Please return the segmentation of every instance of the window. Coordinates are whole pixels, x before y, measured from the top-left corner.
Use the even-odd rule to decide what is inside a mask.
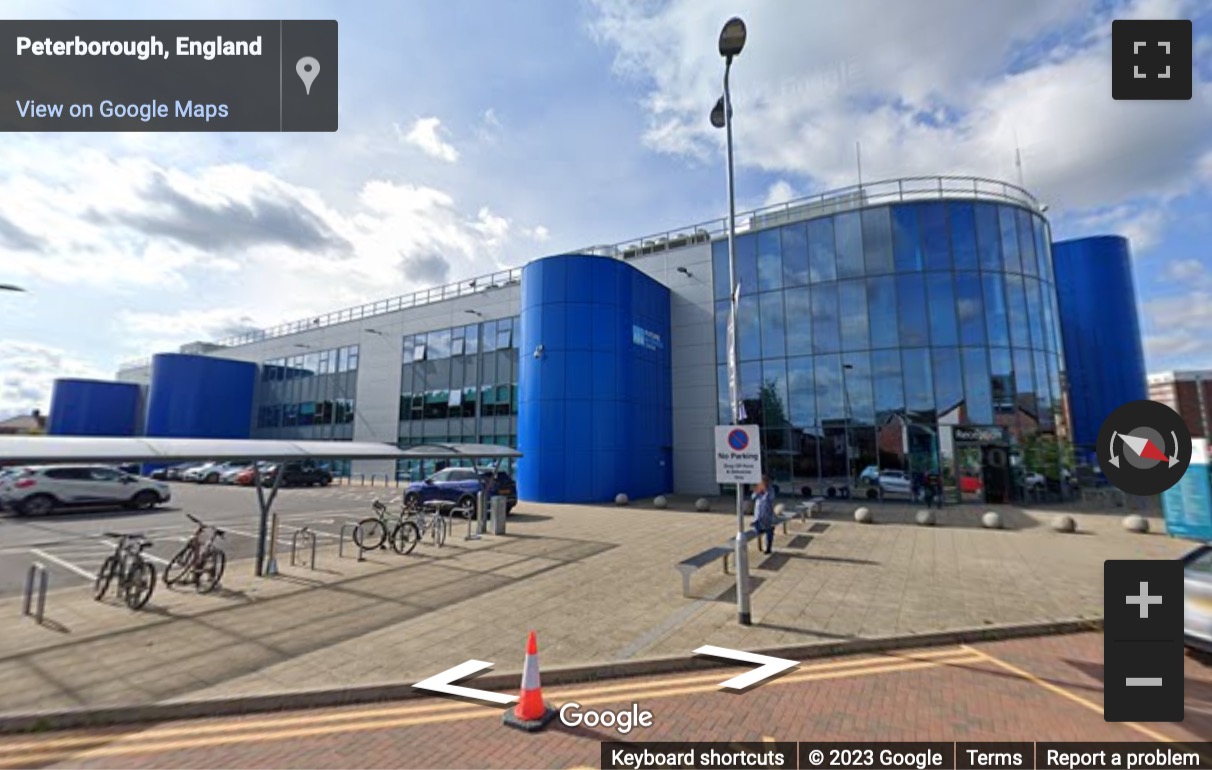
[[[958,270],[976,270],[980,264],[977,249],[975,214],[973,204],[954,202],[947,204],[954,267]]]
[[[1011,342],[1014,347],[1029,347],[1031,343],[1027,306],[1024,285],[1024,278],[1020,275],[1010,274],[1006,276],[1007,304],[1009,314],[1011,337]]]
[[[283,423],[282,423],[284,427],[292,427],[298,425],[298,406],[295,404],[288,404],[284,406]]]
[[[425,393],[425,398],[424,419],[444,419],[448,417],[449,411],[449,395],[448,391],[442,390],[430,390]]]
[[[982,286],[979,274],[974,272],[959,272],[955,274],[956,288],[956,307],[960,330],[960,342],[964,345],[985,345],[985,326],[984,303],[982,297]]]
[[[897,285],[898,315],[900,330],[901,344],[911,347],[929,345],[927,311],[925,297],[923,276],[919,274],[897,275]]]
[[[1032,416],[1036,414],[1035,402],[1033,368],[1033,357],[1031,351],[1024,349],[1013,349],[1013,355],[1017,408],[1025,411]]]
[[[838,301],[841,338],[841,349],[846,350],[865,350],[870,347],[866,285],[863,280],[850,280],[838,282]]]
[[[1054,282],[1056,277],[1053,275],[1050,254],[1050,246],[1047,240],[1047,233],[1046,226],[1041,217],[1032,216],[1035,245],[1038,267],[1038,273],[1040,277],[1049,282]]]
[[[1001,250],[1000,229],[998,221],[998,208],[993,204],[983,202],[974,204],[977,233],[977,243],[981,269],[985,271],[1000,271],[1004,270]]]
[[[988,326],[988,340],[990,345],[1001,346],[1009,346],[1010,342],[1009,335],[1008,315],[1006,307],[1004,280],[1002,274],[988,273],[983,273],[982,278],[984,288],[985,316]]]
[[[338,351],[338,358],[336,372],[344,372],[349,370],[348,363],[348,348],[340,348]]]
[[[330,400],[315,403],[315,413],[314,424],[321,425],[328,425],[333,423],[334,413],[334,403]]]
[[[458,327],[451,330],[451,356],[460,356],[464,355],[464,339],[465,332],[464,327]]]
[[[933,361],[933,371],[935,386],[935,397],[940,419],[960,406],[964,397],[964,381],[962,377],[959,349],[952,347],[936,347],[931,350]]]
[[[757,297],[752,294],[745,295],[743,292],[738,305],[737,331],[738,335],[738,360],[751,360],[759,358],[761,354],[761,328],[759,318],[759,310]]]
[[[413,353],[413,362],[419,362],[427,360],[428,349],[425,341],[426,337],[421,335],[416,338],[416,344]]]
[[[1035,278],[1026,277],[1024,281],[1027,305],[1027,310],[1030,332],[1031,346],[1038,351],[1045,349],[1044,328],[1045,317],[1040,290],[1040,281]]]
[[[866,304],[869,312],[870,322],[871,348],[890,348],[899,346],[898,324],[895,277],[891,276],[868,278],[866,284],[867,291]]]
[[[715,300],[725,299],[729,297],[730,276],[728,260],[728,246],[726,238],[712,242],[712,271]]]
[[[892,210],[894,245],[894,261],[897,272],[920,271],[923,267],[923,258],[921,250],[917,205],[897,205]]]
[[[791,356],[812,354],[812,327],[810,291],[808,287],[787,289],[784,294],[786,325],[785,331],[787,355]]]
[[[776,360],[763,362],[761,385],[761,425],[768,427],[784,427],[789,425],[787,368],[785,359],[780,357]]]
[[[1037,259],[1035,251],[1035,244],[1031,221],[1033,215],[1024,209],[1016,208],[1015,211],[1017,223],[1017,233],[1023,273],[1030,276],[1039,276]]]
[[[764,292],[782,289],[782,261],[780,237],[780,229],[769,229],[757,233],[757,249],[758,291]]]
[[[930,340],[933,345],[957,345],[958,341],[955,298],[951,271],[927,273],[927,305],[930,323]]]
[[[817,415],[821,424],[832,423],[840,423],[845,417],[845,405],[842,388],[840,355],[815,356],[815,395]]]
[[[808,222],[807,228],[808,238],[810,282],[815,283],[836,280],[836,260],[834,227],[832,218],[821,218]]]
[[[727,300],[720,300],[716,302],[715,313],[716,337],[717,361],[726,361],[728,353],[727,331],[730,317],[730,302]]]
[[[813,348],[815,353],[836,353],[840,348],[840,333],[836,284],[826,284],[813,287],[811,301],[813,337]]]
[[[879,275],[893,272],[894,266],[891,222],[889,209],[884,207],[866,209],[861,212],[862,228],[862,244],[865,257],[866,275]]]
[[[298,421],[299,425],[304,426],[314,425],[315,419],[315,402],[304,402],[299,404]]]
[[[809,261],[807,239],[807,226],[803,223],[781,227],[782,278],[784,287],[803,286],[809,284]]]
[[[317,371],[318,375],[324,375],[330,373],[331,369],[331,359],[333,351],[329,350],[325,350],[318,354]]]
[[[1013,363],[1010,349],[1002,347],[994,347],[989,349],[990,353],[990,387],[993,410],[998,415],[1014,414],[1014,392],[1015,388]]]
[[[807,427],[816,425],[815,389],[813,357],[803,356],[788,359],[787,368],[789,418],[794,426]],[[726,405],[727,398],[725,394],[724,400]]]
[[[1015,273],[1021,273],[1023,269],[1018,245],[1016,208],[1009,206],[999,206],[999,217],[1002,246],[1006,272]]]
[[[742,295],[755,294],[759,291],[757,260],[757,242],[755,234],[746,234],[735,237],[735,262],[736,274]]]
[[[513,348],[513,318],[498,320],[497,343],[497,349],[502,350]]]
[[[901,351],[902,355],[902,368],[904,379],[906,406],[908,410],[924,414],[934,412],[934,394],[932,376],[932,368],[929,348],[906,348]]]
[[[842,355],[843,376],[846,392],[848,396],[849,418],[852,424],[872,424],[874,420],[874,405],[872,393],[872,376],[870,359],[868,353],[852,353]]]
[[[464,351],[466,355],[476,355],[479,351],[479,326],[475,324],[465,326],[465,332],[464,336],[465,340]]]
[[[314,375],[318,372],[319,364],[319,353],[314,352],[306,354],[304,361],[305,376],[309,377]]]
[[[482,351],[487,352],[495,351],[497,348],[497,321],[489,321],[482,324],[483,334],[483,344]]]
[[[465,387],[463,391],[461,412],[463,417],[468,418],[472,418],[476,416],[476,404],[478,388],[474,387]]]
[[[112,482],[117,482],[126,475],[110,468],[95,467],[88,470],[88,475],[93,481]]]
[[[410,363],[414,361],[415,343],[415,339],[412,335],[408,335],[403,338],[403,363]]]
[[[837,263],[837,278],[846,278],[863,276],[864,262],[861,219],[859,212],[850,212],[834,216]]]
[[[761,353],[763,358],[783,357],[786,355],[784,306],[783,295],[782,291],[773,291],[760,294],[759,299],[761,334]]]
[[[903,412],[905,405],[902,373],[901,354],[895,350],[877,350],[871,354],[874,391],[874,404],[878,422],[881,415]]]
[[[428,332],[427,338],[428,356],[430,360],[439,360],[448,358],[450,355],[450,345],[451,341],[450,330],[441,330]]]
[[[963,367],[965,400],[968,422],[976,424],[993,424],[993,412],[990,373],[985,348],[968,348],[963,350]]]
[[[950,270],[952,265],[950,250],[950,240],[947,225],[945,204],[939,203],[928,203],[921,206],[919,212],[919,224],[921,229],[925,268],[929,270]]]

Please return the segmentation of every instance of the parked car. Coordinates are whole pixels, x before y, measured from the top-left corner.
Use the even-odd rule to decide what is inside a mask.
[[[23,515],[45,515],[65,508],[111,504],[120,504],[127,508],[148,509],[171,500],[171,490],[167,484],[121,472],[113,467],[84,465],[29,466],[17,474],[7,474],[0,483],[0,503]]]
[[[472,507],[481,488],[487,488],[490,494],[504,496],[507,500],[507,511],[511,511],[517,504],[517,487],[507,472],[484,469],[455,467],[441,470],[420,482],[412,483],[405,489],[404,500],[406,507],[437,500],[448,500],[462,507]]]
[[[250,466],[241,470],[234,478],[233,483],[240,486],[252,486],[256,480],[255,466]],[[263,482],[268,479],[267,483],[271,483],[273,476],[276,472],[277,468],[276,464],[263,463],[259,466]]]
[[[281,472],[282,477],[278,487],[303,486],[327,486],[332,483],[333,475],[327,468],[310,461],[296,461],[283,463],[280,468],[275,466],[262,471],[263,479],[263,485],[270,485],[274,483],[274,477]]]
[[[238,476],[243,473],[252,469],[252,464],[229,467],[226,465],[220,467],[224,468],[220,472],[219,483],[229,485],[235,484]]]
[[[157,468],[148,474],[150,478],[158,480],[179,480],[182,473],[186,470],[197,465],[197,463],[183,463]]]
[[[212,470],[221,464],[217,462],[209,462],[194,465],[183,471],[180,476],[181,480],[190,482],[201,483],[203,480]]]
[[[864,468],[860,473],[858,479],[859,486],[866,485],[877,485],[880,473],[878,466],[872,465]]]
[[[1184,639],[1186,647],[1208,653],[1212,653],[1212,545],[1202,544],[1186,554],[1182,559],[1184,566]]]
[[[876,482],[882,495],[889,494],[911,496],[913,491],[913,486],[911,478],[905,471],[890,469],[880,471]]]

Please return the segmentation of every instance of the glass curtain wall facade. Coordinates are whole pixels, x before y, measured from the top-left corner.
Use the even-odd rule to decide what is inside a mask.
[[[936,474],[948,501],[1009,501],[1026,495],[1027,471],[1043,474],[1053,486],[1059,477],[1061,346],[1047,221],[1025,208],[982,201],[953,200],[870,207],[742,234],[735,239],[740,298],[737,335],[741,390],[748,422],[761,425],[764,466],[777,482],[805,494],[876,497],[891,490],[916,496],[919,483]],[[727,375],[728,271],[727,241],[713,243],[713,259],[720,424],[730,422]]]
[[[516,447],[518,390],[517,317],[512,317],[406,336],[403,341],[403,354],[399,422],[399,446],[404,447],[427,443],[482,443]],[[438,470],[436,461],[408,461],[397,462],[397,477],[401,480],[418,480]],[[513,460],[501,465],[514,474]]]

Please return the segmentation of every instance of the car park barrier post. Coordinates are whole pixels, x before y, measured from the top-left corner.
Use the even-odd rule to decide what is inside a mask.
[[[277,513],[271,514],[271,521],[268,548],[269,553],[268,558],[268,566],[266,571],[268,575],[273,576],[278,575],[278,569],[276,557],[276,547],[279,530],[279,518]]]
[[[310,561],[309,568],[315,571],[316,549],[316,535],[306,526],[294,532],[291,541],[291,557],[290,562],[291,566],[295,566],[296,562],[296,554],[300,540],[310,545]]]
[[[347,522],[341,526],[338,547],[338,558],[343,558],[343,552],[346,534],[347,530],[351,532],[355,531],[358,525],[357,523]],[[364,555],[364,550],[358,545],[358,553],[357,560],[360,562],[365,560]]]
[[[43,621],[49,576],[45,566],[39,562],[35,562],[30,566],[27,576],[24,592],[22,616],[27,616],[31,615],[31,606],[33,602],[33,596],[35,580],[38,584],[38,593],[35,616],[35,621],[41,626]]]
[[[477,494],[476,506],[477,532],[481,536],[486,533],[487,529],[488,500],[486,491],[482,489]]]

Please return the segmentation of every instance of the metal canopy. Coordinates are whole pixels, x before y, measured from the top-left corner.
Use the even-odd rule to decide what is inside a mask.
[[[0,436],[0,464],[50,464],[68,462],[116,463],[121,462],[174,462],[196,460],[230,460],[253,459],[296,460],[316,459],[384,460],[442,458],[496,459],[522,457],[521,453],[511,447],[483,444],[428,444],[401,449],[393,445],[370,442],[301,441],[135,437],[21,436]]]

